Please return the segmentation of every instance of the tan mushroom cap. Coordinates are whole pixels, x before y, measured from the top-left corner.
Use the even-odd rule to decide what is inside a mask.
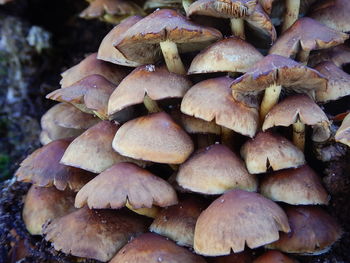
[[[180,122],[183,127],[184,127],[185,131],[191,134],[199,133],[204,134],[215,134],[220,135],[221,133],[221,127],[214,122],[215,121],[208,122],[201,119],[197,118],[184,114],[180,113]]]
[[[107,108],[109,98],[111,94],[112,94],[116,87],[113,83],[109,82],[107,79],[100,75],[91,75],[84,78],[68,87],[55,90],[47,95],[46,98],[58,101],[63,102],[69,103],[76,107],[82,111],[91,114],[96,114],[99,118],[104,119],[108,119]]]
[[[113,142],[113,149],[124,156],[127,156],[132,158],[150,161],[159,163],[180,164],[184,162],[193,151],[194,147],[191,139],[184,130],[172,120],[169,115],[163,112],[161,112],[137,118],[126,123],[120,127],[115,136]]]
[[[112,148],[112,141],[119,127],[118,125],[107,121],[101,121],[101,122],[90,128],[72,142],[65,152],[61,160],[63,164],[79,168],[95,173],[100,173],[115,164],[121,162],[133,162],[144,167],[144,162],[135,160],[121,155],[115,152]]]
[[[285,210],[288,217],[291,229],[291,233],[287,234],[282,234],[279,240],[267,246],[268,248],[277,249],[287,253],[309,254],[318,255],[328,251],[333,243],[340,239],[342,232],[340,227],[332,217],[319,207],[302,206],[298,207],[290,207]]]
[[[298,263],[298,261],[291,258],[280,252],[275,250],[271,250],[266,252],[262,255],[253,261],[253,263]]]
[[[311,125],[314,129],[313,132],[312,139],[317,142],[321,142],[327,140],[330,136],[330,131],[329,129],[330,123],[326,115],[318,105],[311,99],[307,95],[301,94],[290,96],[281,102],[273,107],[269,113],[266,116],[262,129],[264,131],[275,126],[283,126],[287,127],[291,125],[296,122],[299,118],[301,122],[307,125]]]
[[[256,248],[275,241],[279,239],[279,231],[289,232],[290,228],[288,222],[287,217],[282,209],[274,202],[258,194],[241,190],[231,190],[214,201],[199,217],[196,224],[194,242],[194,248],[196,252],[203,255],[212,256],[226,255],[230,254],[231,250],[235,253],[244,251],[246,243],[249,248]]]
[[[194,24],[178,13],[176,11],[168,9],[161,9],[154,12],[141,20],[127,30],[123,36],[123,39],[118,40],[114,45],[127,59],[143,64],[151,64],[157,61],[161,55],[159,43],[168,40],[176,43],[180,53],[199,50],[222,37],[221,33],[215,29]]]
[[[119,85],[110,97],[108,104],[108,114],[111,115],[129,106],[142,103],[144,102],[144,98],[147,94],[154,101],[171,98],[182,98],[191,86],[191,81],[185,76],[169,72],[166,67],[156,67],[153,65],[146,65],[137,68],[128,75]]]
[[[68,87],[86,77],[91,75],[96,74],[100,75],[104,77],[109,81],[116,85],[118,85],[123,78],[127,75],[127,71],[123,68],[119,66],[97,59],[97,53],[93,53],[87,57],[78,64],[72,67],[61,74],[62,78],[60,82],[62,88]]]
[[[328,79],[328,83],[326,87],[321,87],[315,92],[317,102],[327,102],[332,100],[336,100],[345,96],[350,95],[350,75],[345,72],[333,63],[329,61],[321,63],[314,67],[322,74]]]
[[[275,54],[287,57],[291,57],[295,56],[300,49],[304,51],[309,51],[329,48],[343,43],[347,39],[350,37],[347,34],[336,31],[327,27],[312,19],[307,17],[304,17],[299,19],[286,31],[282,34],[271,48],[269,52],[271,54]]]
[[[233,99],[230,87],[232,80],[226,77],[222,77],[220,78],[208,79],[193,86],[185,95],[181,104],[181,111],[186,114],[209,122],[214,120],[217,124],[249,137],[253,137],[256,132],[259,118],[257,109],[248,107],[241,103]]]
[[[328,0],[320,3],[313,8],[311,13],[309,16],[321,23],[335,30],[345,32],[350,32],[350,17],[349,19],[350,7],[348,0]]]
[[[325,88],[327,84],[327,79],[318,72],[291,59],[277,55],[268,55],[262,59],[253,66],[243,75],[233,81],[231,87],[234,91],[249,92],[258,92],[264,90],[272,85],[280,85],[288,89],[292,89],[299,92],[305,92],[319,88]]]
[[[39,139],[40,143],[43,145],[45,145],[55,140],[58,140],[56,139],[51,139],[48,133],[49,132],[47,132],[43,130],[40,132]],[[71,135],[68,137],[72,137]],[[66,137],[65,135],[64,137]]]
[[[29,233],[32,235],[41,235],[43,226],[48,220],[52,220],[58,218],[67,214],[75,210],[74,205],[74,197],[73,192],[67,191],[60,191],[53,187],[39,187],[32,185],[27,194],[25,198],[23,210],[23,220]]]
[[[260,190],[261,194],[268,198],[278,202],[283,202],[294,205],[327,205],[330,197],[322,185],[321,180],[317,174],[308,166],[306,165],[299,168],[283,170],[267,175],[262,181],[260,185]]]
[[[211,263],[252,263],[252,255],[250,251],[244,250],[246,251],[244,251],[240,253],[231,253],[230,255],[217,257],[209,258],[212,259],[208,261]]]
[[[60,161],[64,153],[71,141],[70,139],[60,139],[52,142],[38,149],[30,155],[21,163],[19,168],[16,172],[15,175],[18,181],[29,182],[40,187],[49,187],[54,186],[59,190],[64,190],[68,187],[74,191],[79,191],[82,186],[92,179],[93,175],[83,170],[67,166],[60,164]]]
[[[134,67],[141,65],[139,63],[126,59],[123,54],[113,47],[113,43],[117,42],[119,38],[121,38],[126,31],[132,26],[143,18],[139,16],[133,16],[124,20],[119,24],[112,29],[104,38],[101,43],[98,50],[97,58],[104,61],[109,62],[120,65]]]
[[[344,144],[345,144],[350,147],[350,114],[347,114],[347,115],[344,119],[341,125],[337,131],[335,135],[335,140]]]
[[[350,63],[350,47],[347,46],[343,44],[327,49],[321,50],[310,55],[309,61],[308,64],[312,67],[322,62],[327,61],[333,62],[339,68],[346,64]]]
[[[233,152],[227,147],[227,146],[216,144],[197,151],[184,163],[180,166],[176,180],[180,186],[186,189],[203,194],[221,194],[231,189],[241,189],[249,191],[256,191],[258,183],[256,178],[254,175],[250,175],[246,169],[243,161]]]
[[[245,72],[260,60],[263,58],[260,52],[253,46],[247,42],[236,37],[230,37],[219,41],[213,44],[202,51],[193,59],[190,67],[187,74],[196,74],[218,72]]]
[[[85,207],[63,217],[54,220],[44,227],[45,240],[52,242],[55,249],[64,253],[73,255],[78,257],[91,258],[105,262],[111,259],[119,249],[120,249],[133,237],[145,231],[147,226],[143,218],[120,211],[108,210],[91,210]]]
[[[241,155],[245,161],[249,173],[253,174],[266,173],[270,168],[274,171],[289,168],[295,168],[305,164],[305,158],[303,152],[289,141],[285,138],[277,134],[269,132],[259,132],[256,137],[248,141],[242,146],[241,151]]]
[[[195,225],[198,217],[205,207],[202,200],[193,197],[189,197],[181,201],[176,205],[172,206],[162,209],[153,222],[150,227],[150,231],[169,238],[174,241],[179,245],[184,246],[193,247],[193,242]]]
[[[145,208],[150,208],[154,205],[164,207],[174,205],[178,203],[176,192],[169,183],[132,163],[126,163],[122,162],[114,165],[100,174],[83,187],[78,193],[75,200],[75,207],[80,208],[86,205],[91,209],[99,209],[108,208],[117,209],[125,206],[127,200],[134,209]]]
[[[155,234],[150,233],[146,233],[134,239],[120,250],[116,255],[109,263],[126,263],[130,262],[135,263],[155,262],[170,263],[205,263],[205,260],[201,257],[192,253],[188,250],[177,245],[171,241],[165,238]]]

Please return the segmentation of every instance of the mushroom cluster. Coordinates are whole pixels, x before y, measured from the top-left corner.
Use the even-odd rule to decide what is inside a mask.
[[[309,145],[333,139],[350,146],[350,114],[346,117],[336,136],[330,128],[331,122],[320,105],[350,95],[350,77],[340,66],[348,62],[349,50],[343,43],[348,39],[344,25],[329,21],[336,11],[345,19],[343,1],[334,1],[332,8],[319,7],[312,10],[310,17],[296,18],[307,11],[307,4],[302,1],[285,1],[286,13],[272,11],[277,2],[259,0],[199,0],[183,2],[187,17],[178,12],[180,1],[146,1],[148,9],[166,7],[175,9],[158,9],[146,16],[131,16],[113,28],[102,41],[99,50],[62,74],[61,88],[48,94],[46,98],[60,102],[42,117],[41,141],[44,146],[34,152],[23,161],[16,173],[17,180],[32,184],[25,200],[23,218],[29,233],[43,236],[56,250],[77,257],[115,263],[162,262],[180,263],[217,262],[298,262],[281,252],[302,255],[316,255],[326,252],[342,235],[341,227],[324,209],[330,199],[319,175],[312,167]],[[88,17],[99,16],[111,21],[126,14],[143,14],[133,1],[93,0],[83,14]],[[267,38],[272,47],[253,41],[262,35]],[[267,250],[265,254],[257,256],[251,252],[260,246]],[[231,21],[231,30],[226,30],[225,19]],[[284,20],[281,34],[279,23]]]

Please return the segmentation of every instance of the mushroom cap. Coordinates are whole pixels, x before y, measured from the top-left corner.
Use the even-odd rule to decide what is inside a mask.
[[[269,52],[271,54],[275,54],[287,57],[295,56],[299,49],[305,51],[309,51],[329,48],[343,43],[347,39],[350,37],[347,34],[339,32],[327,27],[312,19],[307,17],[304,17],[299,19],[286,31],[281,35],[271,48]]]
[[[160,163],[180,164],[184,162],[193,151],[194,148],[192,140],[182,128],[173,121],[168,114],[161,112],[141,117],[127,122],[119,128],[115,136],[112,144],[114,149],[121,154],[132,158],[150,161]]]
[[[171,98],[182,98],[191,86],[191,81],[185,76],[169,72],[166,67],[156,67],[152,65],[146,65],[137,68],[133,71],[122,81],[109,98],[108,107],[108,111],[109,115],[115,114],[117,112],[130,106],[144,102],[144,98],[147,94],[153,101]]]
[[[327,140],[330,136],[330,128],[329,130],[330,123],[326,115],[318,105],[311,99],[307,95],[303,94],[299,94],[288,97],[278,104],[274,106],[266,116],[262,129],[264,131],[272,127],[277,126],[283,126],[287,127],[291,125],[296,122],[299,118],[302,123],[313,126],[314,131],[313,132],[312,139],[317,142],[321,142]]]
[[[83,187],[78,193],[75,200],[75,207],[80,208],[86,205],[91,209],[99,209],[108,208],[117,209],[125,206],[127,200],[134,209],[145,208],[150,208],[154,205],[164,207],[177,204],[178,200],[175,191],[169,183],[132,163],[126,163],[122,162],[114,165],[97,176]]]
[[[175,11],[168,9],[161,9],[154,12],[141,20],[128,29],[124,34],[122,39],[118,39],[113,45],[128,59],[143,64],[151,64],[157,61],[161,54],[159,43],[167,40],[176,43],[180,53],[199,50],[222,37],[222,34],[216,29],[201,26],[189,21],[184,17]]]
[[[299,262],[287,256],[280,252],[275,250],[271,250],[266,252],[253,261],[253,263],[297,263]]]
[[[231,253],[230,255],[217,257],[209,258],[212,259],[208,261],[211,263],[252,263],[252,254],[250,251],[246,250],[240,253]]]
[[[208,122],[201,119],[197,118],[184,114],[180,113],[180,122],[183,127],[185,131],[191,134],[199,133],[202,134],[213,134],[220,135],[221,133],[221,127],[217,125],[214,121]]]
[[[79,257],[91,258],[105,262],[111,259],[119,249],[123,247],[131,238],[145,231],[147,226],[143,218],[138,216],[125,213],[125,211],[103,210],[91,210],[86,207],[84,207],[63,217],[56,219],[44,227],[45,240],[52,242],[55,249],[64,253],[73,255]]]
[[[231,189],[241,189],[249,191],[256,191],[258,183],[256,178],[254,175],[250,175],[246,169],[243,161],[233,152],[227,147],[227,146],[216,144],[197,151],[184,163],[180,166],[176,180],[180,186],[186,189],[203,194],[221,194]]]
[[[109,62],[120,65],[134,67],[141,65],[139,63],[126,59],[124,55],[118,50],[113,47],[113,43],[117,42],[119,38],[122,38],[123,34],[132,26],[143,18],[140,16],[133,16],[124,20],[119,24],[112,29],[104,38],[101,43],[98,50],[97,58],[104,61]]]
[[[155,234],[150,233],[146,233],[134,239],[121,249],[109,263],[125,263],[129,262],[136,263],[154,262],[171,263],[205,263],[205,260],[201,257],[192,253],[188,250],[177,245],[171,241],[165,238]]]
[[[153,222],[150,227],[150,231],[166,237],[171,239],[179,245],[193,247],[193,242],[195,225],[198,217],[205,207],[202,200],[195,198],[191,197],[181,201],[176,205],[168,207],[162,209]]]
[[[290,228],[288,222],[287,217],[282,209],[274,202],[258,194],[241,190],[231,190],[214,201],[199,217],[196,224],[194,240],[194,250],[199,254],[210,256],[229,255],[232,249],[234,253],[244,251],[245,244],[251,248],[256,248],[275,241],[279,239],[279,231],[289,232]]]
[[[350,6],[348,0],[328,0],[318,3],[312,10],[311,14],[309,14],[310,17],[327,26],[335,30],[345,32],[350,32],[350,19],[348,14],[350,13]]]
[[[49,136],[47,131],[42,130],[40,133],[39,138],[40,143],[43,145],[45,145],[55,140],[58,140],[56,139],[49,138],[51,137]],[[70,136],[68,137],[72,137],[70,133]],[[76,136],[74,135],[73,135],[74,138]],[[65,135],[64,137],[66,137]]]
[[[305,164],[305,158],[303,152],[289,141],[283,137],[277,134],[267,131],[269,132],[259,132],[255,138],[249,140],[242,146],[241,151],[241,155],[245,161],[249,173],[253,174],[266,173],[270,167],[274,171],[289,168],[295,168]]]
[[[18,181],[29,182],[40,187],[49,187],[54,186],[59,190],[64,190],[68,187],[76,192],[91,179],[93,175],[83,170],[67,166],[60,164],[60,161],[64,153],[71,141],[70,139],[60,139],[52,142],[36,150],[21,163],[19,168],[16,172],[15,175]]]
[[[325,61],[330,61],[334,63],[339,68],[346,64],[350,63],[350,47],[347,46],[343,44],[327,49],[321,50],[317,52],[310,54],[310,57],[308,63],[309,66],[313,67],[318,64]]]
[[[315,94],[317,102],[327,102],[331,100],[336,100],[342,97],[350,95],[350,75],[345,72],[330,61],[326,61],[315,66],[315,69],[319,71],[322,74],[328,79],[328,83],[326,87],[321,87],[317,89]]]
[[[115,164],[121,162],[133,162],[143,166],[144,163],[121,155],[115,152],[112,148],[112,144],[113,138],[118,129],[117,125],[107,121],[102,121],[97,124],[86,131],[74,140],[69,146],[65,152],[61,160],[63,164],[79,168],[95,173],[100,173]]]
[[[29,190],[25,198],[23,210],[23,220],[29,233],[32,235],[41,235],[43,225],[49,220],[55,219],[65,215],[75,210],[74,205],[74,197],[73,192],[67,191],[60,191],[53,187],[39,187],[32,185]]]
[[[46,98],[58,101],[63,102],[69,103],[86,113],[95,114],[102,119],[108,119],[107,108],[109,98],[113,91],[115,90],[116,86],[101,75],[95,75],[91,75],[84,78],[68,87],[55,90],[47,95]]]
[[[253,46],[247,42],[237,37],[230,37],[216,42],[202,51],[193,59],[190,67],[187,74],[196,74],[218,72],[245,72],[260,60],[263,58],[260,52]]]
[[[291,59],[277,55],[272,54],[265,57],[258,62],[243,75],[233,81],[231,87],[234,91],[249,92],[257,92],[262,91],[272,85],[280,85],[288,89],[292,89],[299,92],[305,92],[320,88],[325,88],[327,84],[327,79],[318,72]]]
[[[191,88],[185,95],[181,104],[181,111],[186,114],[207,121],[211,121],[215,120],[217,124],[249,137],[253,137],[256,132],[259,118],[257,109],[248,107],[241,103],[233,99],[230,87],[232,80],[226,77],[221,77],[219,78],[209,79],[198,83]]]
[[[344,119],[341,125],[337,131],[335,135],[335,140],[344,144],[345,144],[350,147],[350,114],[347,114],[347,115]]]
[[[317,204],[327,205],[330,197],[322,185],[321,180],[317,174],[308,166],[305,165],[299,168],[283,170],[268,175],[261,181],[260,190],[261,194],[268,198],[279,202],[283,202],[294,205],[319,205]]]
[[[62,78],[60,82],[62,88],[68,87],[86,77],[90,75],[96,74],[100,75],[104,77],[109,81],[116,85],[118,85],[123,78],[127,75],[127,71],[122,67],[97,59],[97,53],[93,53],[85,58],[78,64],[65,71],[61,74]]]
[[[333,243],[337,241],[341,237],[342,231],[340,227],[332,217],[319,207],[301,206],[299,207],[288,207],[286,211],[291,229],[291,233],[287,234],[282,234],[279,240],[267,246],[268,248],[277,249],[287,253],[310,254],[316,255],[321,254],[327,251]]]

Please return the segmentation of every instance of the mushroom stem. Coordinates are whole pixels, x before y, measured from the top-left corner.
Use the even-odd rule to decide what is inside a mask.
[[[302,151],[304,151],[305,143],[305,124],[303,123],[298,119],[293,125],[293,143]]]
[[[167,41],[160,42],[160,46],[167,66],[168,70],[175,73],[185,75],[186,71],[184,66],[179,55],[176,43],[167,40]]]
[[[125,205],[128,209],[138,214],[146,216],[152,218],[156,218],[159,212],[159,208],[154,206],[153,206],[150,208],[141,208],[137,209],[133,208],[131,204],[130,204],[128,200],[127,201]]]
[[[245,38],[244,21],[243,19],[239,18],[231,18],[230,21],[231,28],[233,35],[239,37],[244,40]]]
[[[229,129],[225,127],[221,127],[221,140],[222,144],[228,146],[230,148],[232,148],[233,144],[234,133],[233,130]]]
[[[280,96],[282,86],[274,84],[269,87],[265,89],[264,97],[263,98],[260,109],[260,118],[262,122],[267,114],[271,109],[272,107],[278,103],[279,96]]]
[[[190,5],[195,1],[193,0],[182,0],[182,5],[184,9],[186,14],[188,14],[188,10]]]
[[[290,26],[294,24],[294,22],[298,19],[300,6],[300,0],[286,0],[286,13],[284,17],[284,21],[282,27],[282,32],[286,31]]]
[[[309,50],[303,51],[305,50],[300,50],[297,55],[297,60],[301,63],[305,64],[306,65],[308,61],[310,53],[310,51]]]
[[[149,112],[150,113],[155,113],[160,112],[163,110],[158,106],[157,102],[156,102],[153,100],[146,94],[144,98],[144,104],[146,108]]]
[[[197,148],[204,148],[211,145],[215,143],[215,135],[211,134],[197,134]]]

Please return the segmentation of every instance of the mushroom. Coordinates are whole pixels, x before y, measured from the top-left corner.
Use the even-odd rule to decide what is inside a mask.
[[[171,241],[158,235],[150,233],[146,233],[136,238],[135,238],[120,250],[110,262],[111,263],[125,263],[129,262],[136,263],[154,262],[175,263],[205,263],[205,260],[201,257],[192,253],[188,250],[177,245]]]
[[[327,205],[330,198],[323,186],[319,177],[309,166],[305,165],[304,166],[294,169],[281,170],[268,175],[262,180],[260,187],[261,194],[274,201],[283,202],[294,205]]]
[[[121,155],[113,151],[112,146],[112,141],[114,136],[118,129],[117,125],[107,121],[102,121],[86,131],[74,140],[65,151],[60,163],[67,165],[83,169],[95,173],[100,173],[115,164],[121,162],[134,162],[144,167],[144,162],[132,159]]]
[[[275,250],[271,250],[266,252],[253,261],[253,263],[298,263],[298,261],[291,258],[280,252]]]
[[[288,57],[292,57],[296,56],[299,62],[307,63],[309,55],[312,50],[317,50],[329,48],[344,43],[349,37],[347,34],[339,32],[327,27],[312,19],[307,17],[304,17],[299,19],[286,31],[282,34],[270,49],[269,54],[274,54],[283,56]]]
[[[256,248],[273,242],[279,239],[279,230],[288,233],[290,229],[286,215],[280,207],[272,201],[258,194],[241,190],[231,190],[214,201],[207,209],[202,212],[197,221],[195,229],[194,242],[194,248],[197,254],[212,256],[226,255],[230,254],[231,250],[235,253],[243,251],[246,243],[249,248]]]
[[[112,142],[113,149],[122,155],[141,160],[145,160],[159,163],[176,164],[180,164],[184,162],[193,151],[194,146],[191,139],[184,130],[172,120],[169,115],[163,112],[160,112],[137,118],[127,122],[118,129]]]
[[[262,129],[264,131],[275,126],[283,126],[287,127],[293,124],[293,142],[299,149],[304,150],[305,140],[305,125],[311,125],[313,128],[312,140],[316,142],[322,142],[327,140],[330,136],[330,123],[326,115],[316,103],[305,94],[299,94],[288,97],[278,104],[274,106],[266,116]]]
[[[144,4],[143,8],[147,11],[150,10],[155,10],[159,8],[165,8],[180,9],[182,5],[182,1],[180,0],[147,0]]]
[[[52,142],[36,150],[23,161],[15,174],[18,181],[29,182],[40,187],[48,187],[55,186],[57,189],[62,191],[66,189],[67,187],[74,191],[79,191],[81,187],[87,183],[94,175],[91,174],[83,170],[63,165],[59,163],[64,153],[71,141],[71,139],[60,139]]]
[[[128,29],[123,35],[123,38],[116,41],[113,45],[128,59],[143,64],[151,64],[157,61],[161,50],[163,54],[165,61],[169,71],[179,74],[185,74],[186,72],[178,52],[186,52],[199,50],[222,37],[221,33],[215,29],[197,25],[189,21],[184,17],[175,11],[167,9],[162,9],[154,12],[141,20]]]
[[[350,147],[350,114],[347,114],[338,130],[337,131],[335,135],[335,139],[336,141],[344,144]]]
[[[60,191],[53,187],[39,187],[32,185],[29,190],[25,198],[23,210],[22,214],[24,222],[28,231],[31,235],[41,235],[43,226],[47,221],[55,219],[65,215],[71,212],[75,211],[74,204],[74,197],[73,192],[67,191]]]
[[[266,115],[271,109],[275,105],[277,104],[281,93],[282,86],[287,89],[291,89],[298,92],[303,92],[307,93],[319,88],[325,88],[327,84],[327,79],[318,72],[291,59],[277,55],[268,55],[258,62],[243,75],[232,82],[231,87],[234,93],[237,91],[243,93],[258,93],[265,90],[263,99],[260,108],[260,119],[263,121]]]
[[[252,253],[249,251],[245,250],[245,251],[238,253],[231,253],[230,255],[224,256],[223,256],[208,258],[212,260],[210,260],[207,262],[214,263],[252,263]]]
[[[344,65],[350,63],[350,48],[343,44],[328,49],[324,49],[314,53],[310,54],[309,63],[308,61],[309,66],[313,67],[318,64],[322,62],[329,61],[333,63],[338,67],[340,68]]]
[[[287,253],[294,253],[308,255],[318,255],[327,252],[333,244],[341,237],[342,231],[340,227],[333,218],[320,208],[317,207],[301,206],[299,207],[288,207],[286,210],[291,229],[291,233],[287,234],[282,233],[279,240],[266,246],[267,248],[280,250]]]
[[[305,158],[303,153],[300,149],[293,145],[290,141],[283,137],[275,133],[267,131],[268,132],[259,132],[254,139],[250,139],[242,146],[241,151],[241,155],[245,161],[249,173],[254,174],[266,173],[270,169],[274,171],[289,168],[296,168],[304,164],[305,164]]]
[[[111,259],[119,249],[120,249],[133,237],[145,231],[147,226],[143,218],[135,215],[130,215],[124,211],[104,210],[91,210],[85,207],[76,211],[54,220],[45,226],[43,230],[46,240],[52,242],[55,249],[64,253],[79,257],[91,258],[105,262]]]
[[[216,144],[197,151],[184,163],[180,167],[176,179],[179,185],[185,189],[198,193],[210,195],[221,194],[232,189],[243,189],[249,191],[256,191],[258,183],[256,177],[248,173],[242,160],[226,146]]]

